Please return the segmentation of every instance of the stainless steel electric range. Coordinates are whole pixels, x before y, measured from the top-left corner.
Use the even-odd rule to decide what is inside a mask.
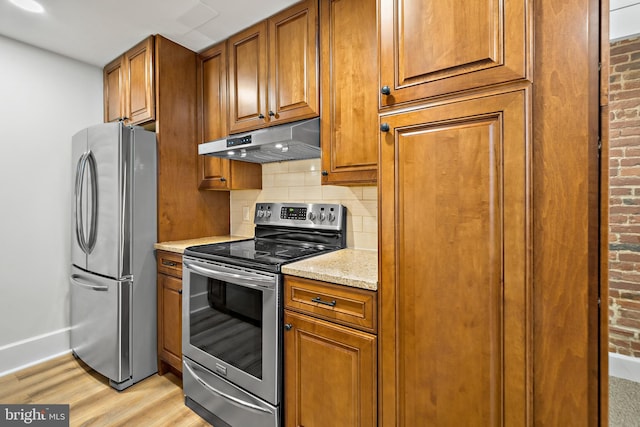
[[[346,208],[336,204],[258,203],[255,212],[255,238],[237,241],[189,247],[185,250],[183,259],[183,384],[186,405],[217,427],[279,427],[282,420],[282,348],[283,322],[281,265],[346,247]]]

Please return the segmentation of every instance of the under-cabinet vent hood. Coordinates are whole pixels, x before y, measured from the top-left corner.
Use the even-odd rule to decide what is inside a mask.
[[[320,118],[315,118],[308,120],[300,121],[266,128],[250,132],[230,136],[226,138],[205,143],[199,144],[198,151],[199,155],[206,155],[241,161],[257,163],[266,163],[293,160],[299,160],[315,158],[320,158]]]

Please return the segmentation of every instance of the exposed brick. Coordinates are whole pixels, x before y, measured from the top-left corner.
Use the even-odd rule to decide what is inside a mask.
[[[609,330],[610,334],[613,334],[624,337],[632,338],[636,335],[635,334],[634,330],[631,330],[615,326],[616,325],[610,325]]]
[[[633,253],[617,252],[618,257],[620,261],[627,262],[629,262],[640,263],[640,253]]]
[[[625,90],[631,89],[635,89],[640,88],[640,81],[638,80],[634,80],[632,81],[628,81],[622,82],[622,88]],[[637,109],[636,112],[637,114]]]
[[[633,99],[640,97],[640,90],[624,90],[626,91],[621,91],[614,93],[610,96],[610,101]],[[636,64],[625,64],[620,66],[637,66],[637,69],[640,69],[640,61]]]
[[[621,196],[632,195],[633,193],[633,189],[629,188],[611,188],[610,191],[610,195],[615,196]]]
[[[624,120],[615,121],[610,123],[610,128],[613,129],[618,129],[635,127],[639,127],[640,125],[640,119],[637,119],[637,117],[634,117],[632,121],[630,118],[628,118],[625,113],[623,116]],[[638,102],[640,102],[640,93],[638,96],[639,100]]]
[[[620,166],[625,167],[629,167],[640,166],[640,157],[626,157],[628,158],[618,159],[611,159],[610,161],[610,165],[611,167],[611,162],[616,162]]]
[[[640,136],[640,126],[636,126],[632,127],[626,127],[621,129],[621,135],[622,137],[629,136],[636,136],[636,137]]]
[[[610,55],[611,57],[640,50],[640,46],[638,46],[640,43],[633,41],[626,43],[620,43],[613,45],[610,50]]]
[[[632,56],[633,55],[625,54],[621,54],[619,55],[615,55],[610,57],[610,61],[609,61],[611,66],[623,63],[629,62]]]

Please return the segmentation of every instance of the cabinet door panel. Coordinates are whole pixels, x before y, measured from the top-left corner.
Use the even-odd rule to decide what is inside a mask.
[[[128,123],[133,124],[143,123],[155,119],[155,98],[153,72],[153,37],[150,37],[133,48],[125,54],[125,62],[127,65],[128,81],[127,86],[127,97],[128,103],[126,107],[126,112],[129,119]]]
[[[182,354],[182,297],[181,293],[182,287],[182,281],[180,279],[162,274],[158,274],[158,344],[159,358],[181,372],[182,370],[181,362]]]
[[[317,72],[318,65],[317,60],[317,0],[308,0],[270,18],[268,22],[269,36],[269,114],[274,113],[270,118],[271,124],[317,116],[319,110]]]
[[[353,1],[349,0],[321,0],[321,66],[322,85],[325,95],[322,100],[322,169],[328,173],[322,176],[322,184],[375,184],[377,175],[378,145],[378,132],[376,99],[378,95],[377,78],[377,65],[376,0]]]
[[[266,22],[262,22],[229,38],[229,133],[235,133],[253,129],[264,126],[268,119],[266,95],[267,74],[266,35]]]
[[[440,106],[380,118],[392,128],[381,140],[381,316],[380,339],[386,343],[382,359],[383,425],[436,425],[440,426],[477,425],[524,425],[528,397],[531,390],[527,352],[529,347],[527,294],[531,291],[527,276],[528,255],[527,184],[526,97],[522,91]]]
[[[225,137],[228,133],[227,128],[227,92],[226,43],[221,43],[200,54],[198,58],[198,67],[197,71],[198,83],[198,97],[200,121],[199,132],[199,143],[204,143]],[[207,156],[199,156],[199,188],[210,190],[228,190],[230,181],[229,160]]]
[[[285,314],[285,323],[292,325],[292,329],[285,332],[285,426],[323,427],[329,425],[333,427],[376,427],[376,340],[375,336],[302,315],[293,313],[287,310]]]
[[[124,92],[124,82],[125,72],[122,61],[120,57],[105,67],[103,72],[104,76],[104,122],[111,122],[117,121],[125,117]]]
[[[380,102],[381,107],[429,97],[513,80],[526,77],[528,0],[454,0],[445,2],[429,0],[380,0],[380,53],[381,86],[389,86],[391,95],[381,95]]]

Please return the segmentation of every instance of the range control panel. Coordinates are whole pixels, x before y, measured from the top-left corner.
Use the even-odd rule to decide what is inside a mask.
[[[322,228],[327,229],[342,230],[346,221],[346,209],[343,205],[337,204],[317,204],[313,203],[309,204],[299,203],[257,203],[255,212],[254,221],[255,225],[274,225],[289,226],[305,228]]]

